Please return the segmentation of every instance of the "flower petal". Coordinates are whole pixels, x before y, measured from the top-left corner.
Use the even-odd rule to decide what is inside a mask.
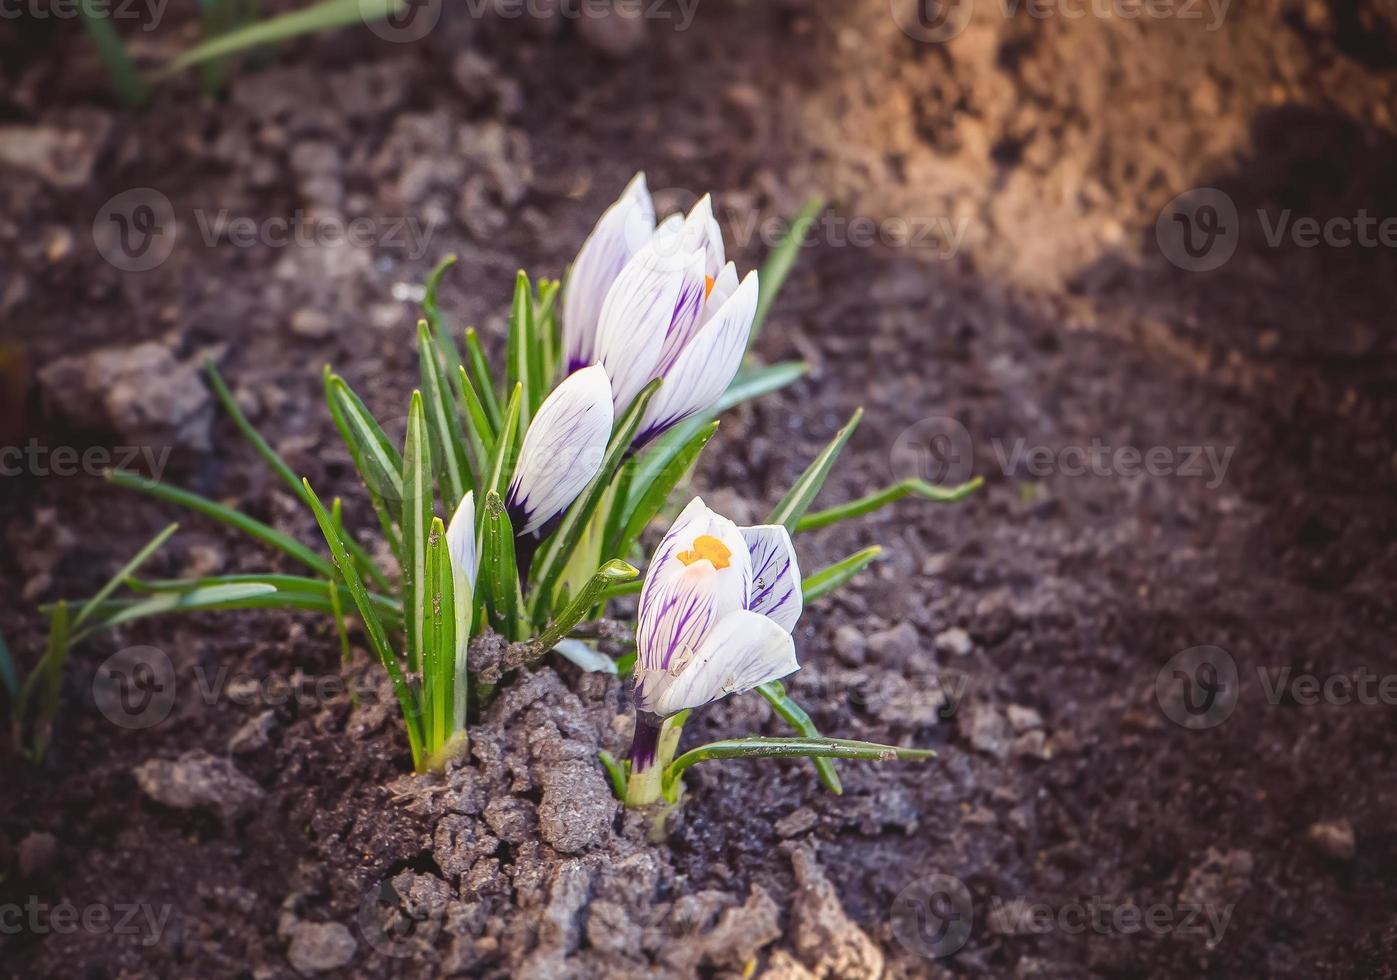
[[[595,341],[599,317],[608,292],[625,265],[651,237],[655,228],[655,212],[644,174],[640,173],[630,182],[617,200],[602,215],[579,251],[568,275],[563,301],[562,333],[569,373],[595,362]]]
[[[676,671],[667,672],[661,683],[650,682],[649,701],[655,714],[667,716],[689,708],[697,708],[729,694],[744,692],[762,683],[783,677],[799,669],[792,636],[770,618],[746,609],[729,613],[717,622],[696,654]]]
[[[673,231],[666,233],[659,232],[626,265],[611,288],[601,310],[596,337],[595,358],[605,366],[613,384],[614,403],[618,412],[624,410],[645,385],[658,376],[657,365],[667,337],[677,327],[687,330],[701,312],[704,286],[702,251],[689,251],[678,261],[667,253],[677,239]]]
[[[701,249],[705,252],[705,276],[717,277],[725,262],[725,252],[721,229],[714,216],[711,195],[705,194],[695,205],[686,217],[684,231],[686,247]]]
[[[759,296],[759,276],[753,270],[722,307],[684,349],[664,376],[666,381],[649,406],[635,442],[641,445],[681,421],[713,404],[727,388],[736,374],[746,350]]]
[[[788,632],[792,632],[803,608],[802,581],[795,550],[788,530],[783,525],[762,525],[740,529],[750,551],[753,574],[753,589],[747,608],[770,618]]]
[[[475,533],[475,509],[472,491],[465,494],[452,517],[446,531],[446,541],[453,572],[454,587],[458,595],[464,592],[473,594],[477,575],[478,561]]]
[[[707,507],[701,497],[695,497],[675,521],[656,549],[648,568],[640,603],[642,613],[652,597],[669,588],[671,579],[682,574],[688,566],[681,556],[694,552],[699,537],[713,538],[730,554],[725,567],[718,570],[711,561],[692,561],[696,564],[713,566],[719,574],[714,586],[735,597],[740,597],[736,608],[748,607],[751,594],[752,572],[749,549],[735,523]]]
[[[611,384],[602,365],[593,365],[568,376],[543,402],[525,434],[520,456],[509,485],[507,502],[516,535],[533,533],[568,507],[598,472],[603,461],[614,419]]]

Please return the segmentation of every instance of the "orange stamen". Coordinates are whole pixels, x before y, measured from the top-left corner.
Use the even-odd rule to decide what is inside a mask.
[[[694,541],[692,550],[678,553],[676,557],[687,566],[691,565],[698,561],[706,559],[712,563],[715,569],[723,569],[730,566],[731,551],[718,539],[709,535],[701,535]]]

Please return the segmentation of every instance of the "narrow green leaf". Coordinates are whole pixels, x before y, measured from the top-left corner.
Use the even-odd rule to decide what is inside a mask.
[[[803,580],[803,601],[808,604],[843,586],[881,555],[882,550],[881,546],[871,546],[853,554],[834,564],[821,569]]]
[[[619,800],[625,800],[627,777],[623,766],[612,754],[602,749],[599,753],[599,760],[607,773],[615,797]]]
[[[503,501],[499,493],[491,489],[486,493],[478,587],[483,584],[487,614],[494,629],[509,640],[520,640],[525,630],[522,599],[515,553],[514,532]]]
[[[871,513],[910,495],[934,502],[949,503],[964,499],[983,485],[983,477],[977,477],[959,486],[948,488],[938,487],[918,478],[908,478],[886,488],[845,504],[812,513],[808,513],[800,519],[795,530],[801,532],[814,530]]]
[[[806,711],[789,696],[782,682],[775,680],[759,685],[756,689],[768,702],[777,714],[800,735],[810,737],[820,737],[819,731]],[[842,795],[842,783],[832,759],[818,757],[812,760],[822,782],[829,791],[837,795]]]
[[[850,420],[804,472],[768,517],[766,523],[784,525],[794,534],[800,520],[818,494],[838,457],[862,418],[863,411],[860,407],[854,413]]]
[[[149,87],[143,80],[125,47],[113,21],[109,6],[101,0],[79,0],[78,8],[82,15],[85,31],[97,48],[100,57],[122,101],[129,107],[140,107],[149,96]]]
[[[135,574],[144,563],[149,560],[178,529],[178,523],[172,523],[154,537],[86,603],[81,607],[72,621],[72,629],[76,631],[83,625],[99,605],[104,601],[129,577]]]
[[[497,434],[504,420],[496,389],[495,381],[478,334],[474,328],[467,328],[465,335],[465,342],[471,377],[485,410],[491,421],[492,430]]]
[[[279,598],[304,597],[309,601],[302,607],[319,612],[333,609],[331,591],[339,591],[341,599],[353,599],[349,591],[336,576],[333,588],[326,579],[270,573],[242,573],[183,580],[144,580],[128,578],[128,585],[134,591],[145,594],[169,592],[187,592],[213,586],[255,584],[272,586]],[[402,610],[400,602],[392,597],[370,592],[369,597],[381,618],[390,625],[401,626]]]
[[[625,524],[621,534],[608,549],[608,553],[626,557],[645,529],[660,511],[678,484],[689,472],[718,429],[720,423],[714,420],[698,430],[688,442],[680,446],[678,452],[669,457],[665,468],[656,472],[647,470],[646,476],[652,475],[648,487],[640,488],[637,481],[646,477],[638,476],[632,483],[631,494],[633,501],[626,509]]]
[[[635,580],[640,575],[639,570],[619,559],[613,559],[602,565],[568,605],[549,625],[533,643],[539,656],[545,653],[566,637],[590,612],[597,603],[603,591],[610,587]]]
[[[516,383],[496,442],[495,454],[489,474],[489,481],[484,485],[501,496],[505,494],[516,459],[516,439],[522,436],[521,418],[523,395],[523,386]]]
[[[228,525],[257,540],[278,550],[322,575],[331,576],[335,572],[331,563],[299,542],[261,522],[199,495],[150,480],[138,474],[120,470],[109,470],[105,475],[108,480],[116,485],[140,491],[169,503],[184,507]]]
[[[403,459],[402,481],[404,490],[401,524],[405,558],[403,586],[404,610],[408,643],[408,672],[413,673],[422,668],[429,588],[427,565],[427,547],[433,512],[430,441],[421,392],[414,391],[411,400]]]
[[[460,389],[465,407],[465,430],[474,462],[474,470],[477,485],[489,474],[494,455],[496,434],[473,383],[463,365],[458,371]]]
[[[555,590],[569,559],[577,548],[601,500],[617,471],[625,460],[646,408],[659,389],[661,382],[657,379],[650,382],[636,397],[615,428],[602,463],[596,475],[567,511],[563,520],[545,548],[536,581],[536,591],[531,598],[531,610],[536,618],[549,608]]]
[[[379,20],[406,9],[405,0],[324,0],[314,5],[260,21],[200,43],[178,55],[156,74],[156,80],[163,80],[185,69],[213,59],[221,58],[263,45],[276,43],[303,35]]]
[[[533,372],[531,365],[531,333],[533,321],[532,289],[527,275],[521,270],[517,276],[514,296],[509,317],[509,329],[507,347],[507,367],[506,384],[511,388],[517,385],[522,386],[523,397],[521,402],[520,431],[526,431],[533,415],[542,399],[534,389]]]
[[[389,674],[402,711],[416,769],[423,758],[423,735],[420,709],[406,683],[403,673],[391,648],[381,620],[359,573],[347,552],[332,521],[307,480],[303,482],[309,494],[312,510],[334,558],[339,577],[348,587],[359,613],[372,647]]]
[[[917,761],[935,758],[938,754],[933,750],[903,748],[884,744],[842,739],[805,737],[799,738],[779,738],[750,736],[710,743],[692,750],[677,758],[666,770],[665,781],[668,785],[681,776],[686,769],[698,763],[715,759],[770,757],[800,757],[856,759],[875,761],[909,760]]]
[[[302,503],[306,503],[305,494],[299,478],[294,473],[281,455],[270,445],[245,416],[217,369],[212,358],[205,360],[205,372],[215,396],[245,439],[291,490]],[[346,537],[346,545],[362,569],[372,576],[380,588],[389,589],[388,580],[363,548],[351,537]]]
[[[423,395],[434,458],[441,466],[440,488],[446,513],[452,514],[467,491],[475,489],[454,401],[442,372],[439,350],[425,319],[418,322],[419,353]]]
[[[767,259],[759,276],[760,295],[750,334],[749,347],[755,342],[773,305],[793,268],[810,227],[825,207],[825,201],[818,196],[809,200],[794,220],[788,233]]]
[[[460,348],[446,327],[438,302],[440,284],[446,272],[457,263],[458,257],[454,254],[448,254],[433,268],[424,285],[423,312],[431,327],[434,338],[445,362],[445,374],[454,379],[458,371],[464,364]]]
[[[377,421],[362,401],[342,378],[332,375],[329,381],[328,392],[344,421],[342,434],[367,488],[389,505],[400,506],[403,495],[401,474],[403,467],[402,458]]]
[[[39,701],[33,724],[33,758],[36,763],[43,763],[59,704],[63,676],[71,647],[67,603],[59,602],[51,617],[47,649],[40,664],[36,666],[30,680],[37,680]],[[24,707],[27,713],[29,698],[27,693],[24,698]]]
[[[342,381],[334,376],[327,365],[324,370],[324,384],[327,407],[370,497],[371,504],[391,551],[401,565],[402,551],[400,538],[395,525],[396,518],[391,514],[376,479],[371,482],[370,473],[379,472],[366,460],[378,457],[385,448],[394,456],[398,454],[384,436],[382,443],[376,441],[371,429],[376,429],[379,436],[384,435],[366,408],[358,415],[350,408],[351,403],[363,406]],[[369,427],[351,425],[350,419],[352,415]],[[392,474],[398,479],[398,469],[393,469]],[[382,465],[388,465],[389,461],[385,460]]]
[[[429,579],[427,637],[423,650],[423,674],[422,699],[425,711],[426,747],[429,754],[434,754],[446,744],[453,732],[454,678],[456,655],[456,622],[453,573],[446,543],[445,525],[439,517],[433,517],[427,545],[427,565]]]

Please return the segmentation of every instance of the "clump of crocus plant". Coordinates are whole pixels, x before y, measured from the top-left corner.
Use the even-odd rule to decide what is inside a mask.
[[[328,507],[251,426],[210,364],[213,391],[252,445],[314,516],[330,557],[246,515],[202,497],[120,471],[110,479],[223,522],[274,549],[300,569],[189,580],[143,581],[134,573],[170,532],[149,547],[70,621],[63,606],[53,612],[59,651],[99,629],[162,612],[255,608],[312,609],[335,617],[346,659],[350,649],[343,613],[353,608],[400,701],[415,769],[439,769],[465,754],[470,720],[519,670],[555,651],[585,669],[634,674],[635,738],[628,761],[602,756],[618,795],[632,806],[678,800],[685,769],[705,759],[766,755],[811,756],[830,790],[841,789],[832,758],[921,757],[927,752],[823,737],[779,682],[799,667],[793,632],[805,606],[847,582],[878,555],[871,547],[802,579],[792,536],[884,507],[905,495],[950,502],[975,489],[975,483],[945,491],[911,479],[827,511],[808,511],[859,419],[857,412],[759,526],[739,527],[695,498],[671,525],[639,579],[643,540],[713,437],[721,411],[797,380],[805,365],[742,363],[820,205],[808,207],[762,271],[741,275],[727,257],[710,198],[660,223],[641,175],[600,218],[572,266],[567,285],[518,275],[501,369],[492,371],[481,336],[467,328],[459,344],[437,305],[438,286],[452,259],[440,264],[427,281],[418,329],[421,387],[411,395],[404,441],[396,445],[343,377],[324,372],[328,412],[346,444],[396,569],[383,569],[348,525],[338,497]],[[686,716],[718,698],[753,690],[765,698],[798,737],[751,737],[711,743],[675,757]],[[586,641],[617,599],[640,593],[633,653],[614,658]]]

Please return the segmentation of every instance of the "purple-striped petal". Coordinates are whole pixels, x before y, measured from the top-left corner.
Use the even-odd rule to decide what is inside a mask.
[[[802,580],[793,543],[787,529],[781,525],[763,525],[740,529],[750,553],[753,571],[752,591],[747,608],[771,619],[788,632],[792,632],[803,608]]]
[[[745,692],[762,683],[784,677],[799,669],[792,636],[769,618],[748,610],[738,610],[720,618],[696,654],[679,669],[666,675],[650,694],[651,711],[660,715],[670,715],[686,709],[697,708],[730,694]]]

